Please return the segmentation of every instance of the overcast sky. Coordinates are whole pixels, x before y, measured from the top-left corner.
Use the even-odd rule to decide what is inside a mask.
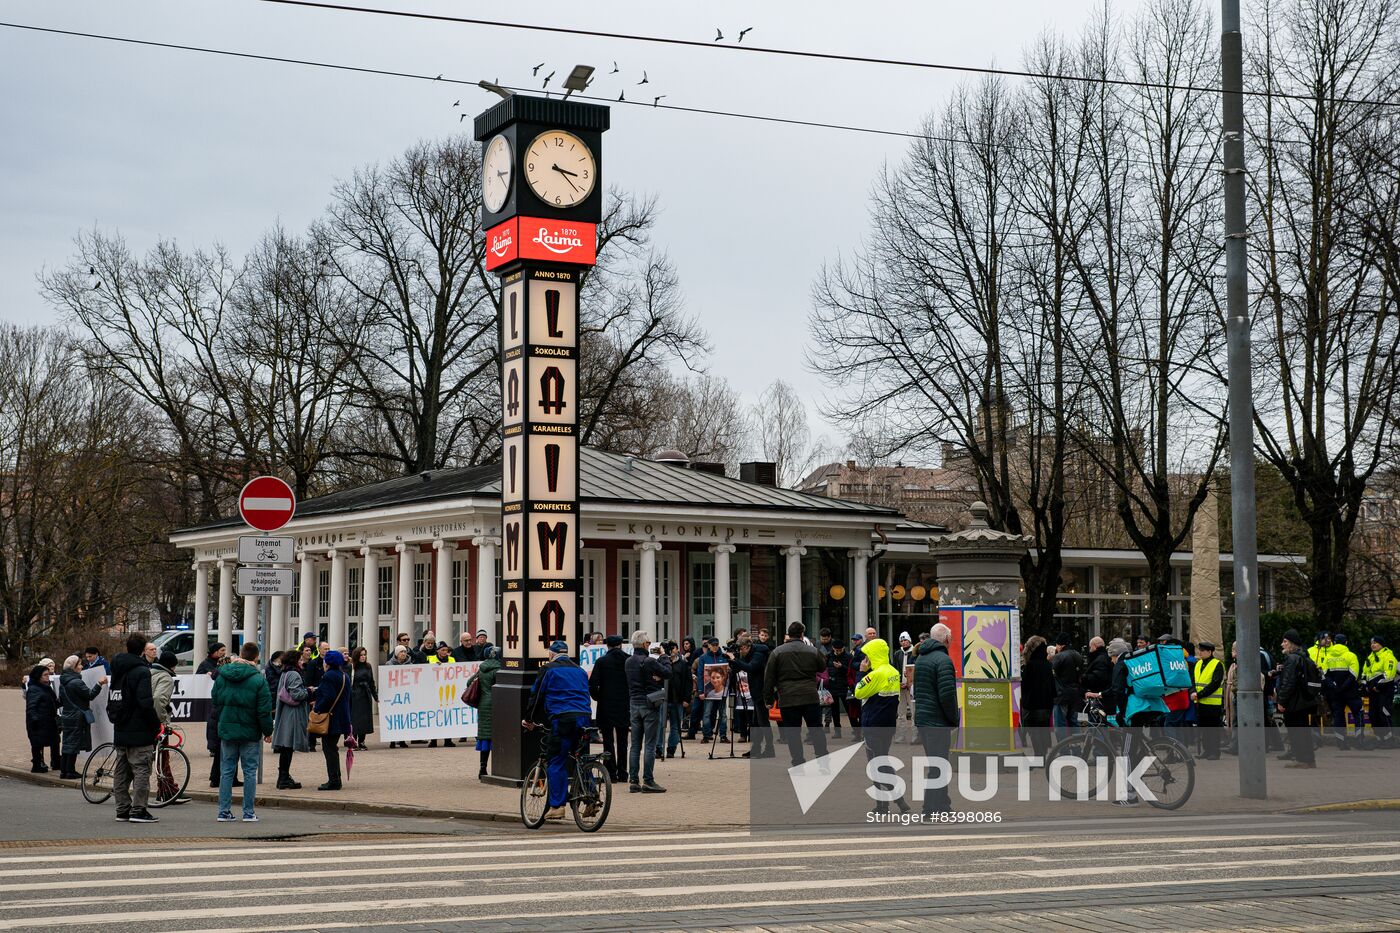
[[[332,183],[365,164],[390,159],[416,140],[459,132],[458,113],[477,113],[495,100],[479,89],[0,29],[0,319],[23,323],[56,321],[34,286],[37,272],[65,263],[80,228],[119,231],[139,253],[163,237],[193,248],[218,241],[240,255],[273,223],[303,229],[326,205]],[[815,414],[828,387],[804,366],[810,286],[822,265],[854,249],[867,233],[867,193],[882,165],[904,153],[908,140],[617,105],[604,143],[609,184],[658,196],[663,211],[656,239],[680,267],[689,309],[714,338],[711,368],[752,400],[775,377],[795,383]],[[664,103],[912,131],[963,76],[929,70],[849,64],[293,8],[245,0],[0,0],[0,20],[27,24],[434,75],[529,86],[531,66],[542,61],[561,78],[577,62],[600,68],[593,92],[635,98],[666,94]],[[361,0],[355,4],[704,40],[752,26],[746,44],[975,65],[1017,65],[1023,48],[1045,29],[1074,35],[1097,0],[966,2],[642,2],[488,4],[441,0]],[[1130,15],[1138,0],[1116,0],[1115,12]]]

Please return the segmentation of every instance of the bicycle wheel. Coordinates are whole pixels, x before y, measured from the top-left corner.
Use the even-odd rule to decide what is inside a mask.
[[[118,753],[114,745],[107,742],[88,754],[80,782],[80,789],[84,798],[91,804],[104,804],[111,797],[113,790],[113,777]]]
[[[190,776],[190,767],[188,758],[179,748],[169,747],[158,750],[156,760],[155,789],[149,800],[149,806],[158,808],[168,806],[184,792]]]
[[[548,809],[548,795],[546,771],[543,762],[536,762],[526,776],[521,786],[520,810],[522,821],[527,829],[538,829],[545,821],[545,814]]]
[[[575,822],[581,831],[594,832],[602,827],[610,810],[612,791],[611,778],[601,760],[593,759],[579,762],[575,770],[575,792],[570,801]]]
[[[1068,736],[1056,742],[1046,754],[1045,773],[1053,788],[1058,788],[1059,797],[1082,800],[1092,799],[1111,786],[1111,768],[1116,753],[1106,739],[1091,730]]]
[[[1148,799],[1151,806],[1166,810],[1176,810],[1186,803],[1194,788],[1194,760],[1186,748],[1180,743],[1171,739],[1161,738],[1147,742],[1147,747],[1153,761],[1142,774],[1142,783],[1156,799]]]

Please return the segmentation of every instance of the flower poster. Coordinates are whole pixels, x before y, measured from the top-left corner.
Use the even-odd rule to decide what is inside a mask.
[[[1009,680],[1013,678],[1012,615],[1015,611],[1013,607],[963,608],[962,677],[966,679],[991,680]]]

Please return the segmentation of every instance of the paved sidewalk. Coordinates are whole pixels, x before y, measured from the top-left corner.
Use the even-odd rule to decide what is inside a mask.
[[[270,778],[259,792],[260,806],[265,804],[485,820],[518,821],[518,790],[478,781],[479,756],[470,741],[449,749],[413,745],[406,749],[390,749],[371,735],[369,749],[357,751],[352,773],[341,792],[319,792],[314,788],[325,779],[324,760],[320,751],[296,755],[292,775],[305,786],[299,791],[275,791],[275,758],[265,745],[265,760]],[[1400,782],[1400,750],[1341,753],[1332,749],[1319,752],[1317,771],[1287,770],[1270,755],[1268,800],[1260,801],[1239,798],[1237,761],[1228,755],[1215,762],[1196,762],[1197,785],[1189,803],[1178,815],[1255,812],[1275,813],[1338,803],[1392,799]],[[689,813],[711,813],[716,822],[737,825],[749,822],[750,763],[743,759],[707,760],[708,746],[688,742],[687,759],[657,760],[655,779],[669,790],[665,795],[631,794],[622,786],[615,795],[608,827],[644,829],[674,825],[677,805]],[[1002,780],[1006,800],[964,803],[954,794],[954,809],[1006,811],[1007,820],[1070,820],[1169,815],[1146,807],[1126,811],[1103,802],[1050,802],[1044,799],[1044,779],[1037,775],[1032,784],[1039,799],[1027,805],[1010,799],[1016,781]],[[22,695],[15,689],[0,690],[0,768],[28,779],[28,747],[24,733]],[[207,778],[211,759],[203,746],[203,724],[181,724],[192,769],[190,793],[198,799],[213,799]],[[779,744],[779,761],[766,763],[765,774],[777,779],[784,773],[785,749]],[[895,745],[895,754],[914,755],[913,747]],[[849,734],[841,743],[831,740],[832,751],[850,741]],[[748,748],[736,743],[736,755]]]

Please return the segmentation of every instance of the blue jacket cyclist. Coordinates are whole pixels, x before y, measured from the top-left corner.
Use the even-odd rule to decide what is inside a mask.
[[[569,655],[568,645],[562,640],[551,644],[548,649],[550,660],[532,686],[526,728],[532,728],[537,723],[547,723],[549,728],[546,749],[548,754],[547,777],[549,810],[545,814],[546,819],[562,819],[568,796],[568,758],[582,742],[591,714],[591,703],[587,675]]]

